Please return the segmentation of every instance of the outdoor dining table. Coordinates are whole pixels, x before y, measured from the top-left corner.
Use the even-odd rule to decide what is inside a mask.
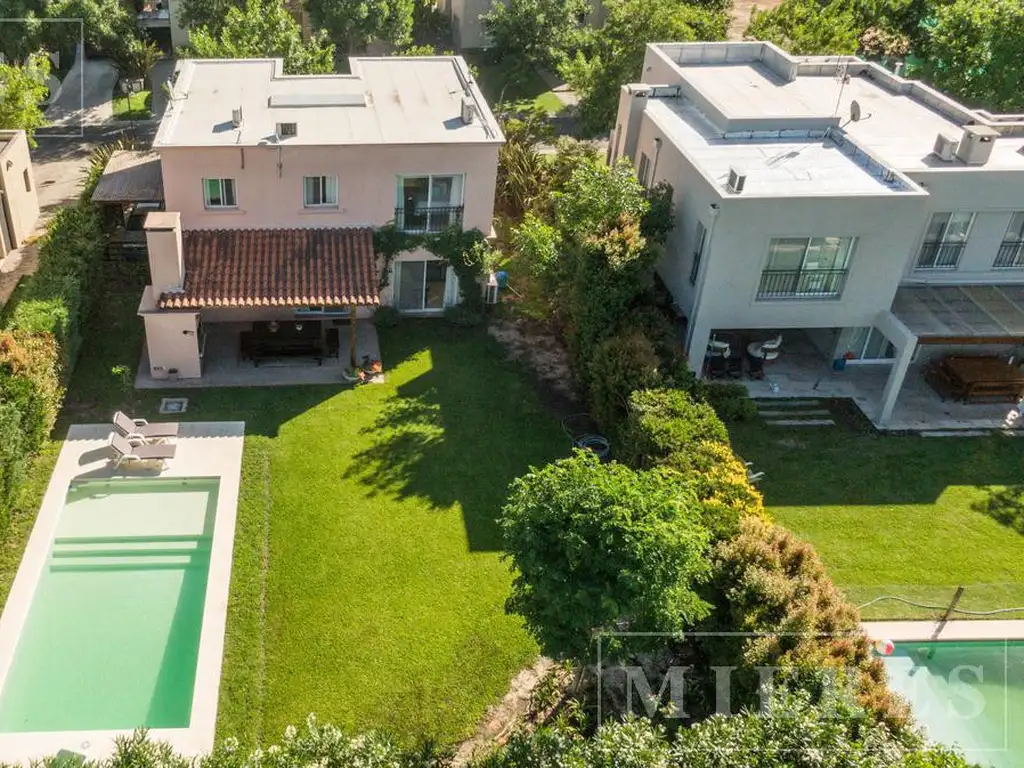
[[[948,356],[939,364],[942,375],[953,395],[964,402],[969,402],[985,399],[1005,400],[1014,402],[1024,397],[1024,375],[1018,367],[1011,365],[1004,359],[992,356]]]
[[[254,363],[257,367],[261,358],[284,356],[307,356],[312,357],[322,364],[324,349],[321,321],[305,321],[257,322],[252,323],[251,351]]]

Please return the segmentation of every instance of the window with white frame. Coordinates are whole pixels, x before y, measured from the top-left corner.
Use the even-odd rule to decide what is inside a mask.
[[[840,296],[845,285],[850,261],[856,242],[856,237],[807,237],[775,238],[770,241],[768,262],[762,273],[757,296],[759,300],[794,298],[836,298]]]
[[[438,232],[462,222],[464,175],[449,175],[399,176],[397,185],[396,222],[401,230],[407,232]]]
[[[916,269],[956,269],[970,233],[975,214],[970,212],[937,212],[932,215],[916,263]]]
[[[1024,268],[1024,212],[1017,212],[1012,215],[1011,220],[1005,233],[993,266],[999,269],[1015,269]]]
[[[697,220],[694,242],[693,260],[689,276],[689,281],[691,285],[696,285],[697,280],[699,273],[706,236],[706,231],[703,223]]]
[[[203,178],[204,203],[206,208],[233,208],[237,206],[235,180],[231,178]]]
[[[327,207],[334,207],[338,205],[338,178],[334,176],[308,176],[303,178],[303,205],[308,208]]]
[[[637,166],[637,176],[640,183],[646,187],[648,184],[648,175],[650,171],[650,160],[644,152],[641,152]]]

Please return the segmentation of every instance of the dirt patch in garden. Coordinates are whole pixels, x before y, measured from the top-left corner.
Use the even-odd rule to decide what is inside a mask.
[[[506,350],[509,359],[522,362],[532,373],[538,384],[544,404],[561,418],[580,412],[581,408],[573,387],[568,352],[557,336],[545,325],[537,321],[521,317],[512,319],[499,319],[489,324],[488,331]]]
[[[785,0],[735,0],[730,14],[731,18],[728,33],[728,39],[738,41],[743,39],[743,34],[750,22],[751,13],[754,8],[763,11],[771,10],[781,4]]]
[[[535,710],[535,693],[540,685],[547,683],[552,675],[560,676],[556,682],[560,685],[568,684],[570,675],[558,667],[552,659],[541,656],[533,666],[521,670],[511,682],[509,690],[500,702],[488,710],[474,736],[460,745],[452,764],[453,768],[461,768],[469,764],[473,757],[481,755],[495,747],[503,745],[518,728],[526,726],[547,714]]]

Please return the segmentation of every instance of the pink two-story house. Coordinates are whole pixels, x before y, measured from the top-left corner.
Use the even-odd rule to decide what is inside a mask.
[[[149,367],[153,378],[194,378],[202,376],[203,326],[233,322],[288,323],[296,319],[347,317],[354,342],[357,317],[365,317],[379,304],[390,304],[407,313],[436,313],[459,300],[455,272],[425,250],[402,253],[382,275],[383,261],[373,248],[373,230],[391,221],[410,233],[435,232],[452,225],[491,231],[498,150],[505,138],[461,57],[352,58],[350,75],[291,76],[283,74],[281,60],[183,60],[176,66],[168,105],[153,145],[160,158],[165,210],[148,216],[146,230],[151,276],[139,309],[146,326]]]

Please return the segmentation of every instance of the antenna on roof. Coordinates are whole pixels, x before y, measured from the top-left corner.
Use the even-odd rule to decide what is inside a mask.
[[[862,116],[862,112],[860,104],[857,100],[852,100],[850,106],[850,121],[854,122],[858,122]]]
[[[838,57],[834,77],[839,86],[839,91],[836,104],[833,113],[834,117],[838,115],[839,108],[844,90],[846,85],[850,80],[848,69],[849,68],[848,61],[843,57]]]

